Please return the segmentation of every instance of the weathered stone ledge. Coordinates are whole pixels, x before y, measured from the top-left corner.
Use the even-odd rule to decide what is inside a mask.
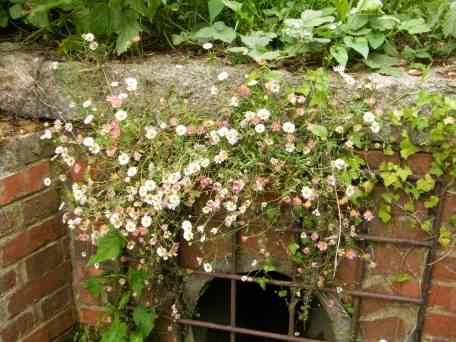
[[[250,65],[227,65],[217,61],[210,62],[203,58],[191,58],[183,56],[162,55],[152,56],[139,60],[133,59],[129,64],[123,64],[116,61],[110,62],[100,67],[95,65],[75,62],[59,62],[55,71],[55,61],[37,52],[10,51],[0,53],[0,111],[25,117],[44,118],[55,118],[61,115],[67,119],[78,118],[72,112],[70,104],[74,100],[79,101],[108,95],[110,91],[110,82],[128,77],[136,77],[139,82],[139,94],[145,105],[155,107],[161,97],[165,97],[172,93],[188,99],[190,109],[217,111],[224,105],[218,98],[210,96],[210,88],[216,84],[220,94],[227,93],[227,101],[244,78],[245,74],[256,66]],[[356,80],[370,80],[374,86],[377,97],[386,106],[397,104],[397,100],[406,101],[420,90],[451,94],[456,94],[456,79],[450,77],[448,70],[455,69],[454,65],[433,67],[425,78],[409,75],[405,70],[400,77],[386,76],[366,71],[352,74]],[[355,89],[344,83],[338,75],[331,74],[331,85],[336,91],[336,98],[344,102],[349,101],[356,93]],[[285,78],[297,83],[303,74],[281,71]],[[219,82],[216,75],[225,70],[229,75],[230,82]]]

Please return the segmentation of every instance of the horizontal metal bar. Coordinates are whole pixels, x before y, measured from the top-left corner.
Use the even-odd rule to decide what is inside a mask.
[[[306,286],[302,284],[294,282],[270,279],[267,284],[270,285],[290,287],[297,287],[307,289],[320,291],[324,292],[339,293],[343,292],[345,294],[358,297],[363,297],[384,300],[393,301],[416,304],[422,305],[422,298],[417,298],[409,297],[387,294],[357,290],[340,289],[339,292],[337,289],[329,288],[317,288]],[[227,273],[213,272],[208,273],[203,271],[197,270],[188,270],[193,273],[210,277],[217,278],[237,280],[239,281],[256,282],[255,277],[249,276],[245,276],[234,274]]]
[[[358,234],[358,235],[354,237],[359,240],[373,241],[378,242],[382,242],[395,244],[399,244],[415,246],[427,247],[428,248],[432,247],[433,243],[432,241],[418,240],[413,240],[394,238],[390,238],[381,236],[377,236],[368,234]]]
[[[178,319],[177,323],[185,325],[195,326],[224,331],[231,332],[248,335],[255,336],[270,338],[278,340],[286,341],[303,342],[323,342],[320,340],[310,339],[306,338],[291,336],[280,334],[256,330],[237,327],[232,327],[228,325],[223,325],[209,322],[187,319]]]

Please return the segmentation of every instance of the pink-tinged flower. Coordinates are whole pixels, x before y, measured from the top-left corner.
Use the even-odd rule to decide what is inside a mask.
[[[364,214],[363,216],[365,220],[369,222],[369,221],[373,220],[375,216],[373,214],[370,210],[367,210]]]
[[[345,254],[346,258],[350,259],[351,260],[355,259],[357,256],[358,258],[358,256],[357,252],[353,249],[348,249]]]
[[[319,241],[317,244],[317,248],[321,251],[322,251],[322,252],[327,250],[328,246],[327,242],[323,241]]]
[[[232,188],[233,192],[237,193],[241,192],[245,185],[245,182],[241,180],[237,180],[233,182],[233,184]]]
[[[319,234],[315,232],[314,231],[311,235],[311,239],[314,241],[318,240],[319,238]]]
[[[110,135],[113,140],[116,141],[117,141],[120,136],[121,132],[120,131],[120,126],[118,121],[117,120],[113,120],[110,125],[111,125]]]
[[[293,205],[297,207],[302,205],[302,201],[300,197],[299,196],[295,196],[294,198],[293,196]]]
[[[111,104],[112,108],[120,108],[122,104],[122,98],[117,95],[107,96],[106,100]]]
[[[305,108],[299,107],[301,108],[297,108],[296,111],[297,115],[299,116],[303,116],[305,112],[304,109]]]
[[[271,128],[272,132],[279,132],[281,130],[281,126],[280,122],[276,121],[274,121],[273,123],[272,121]]]
[[[239,88],[239,92],[240,96],[246,97],[251,95],[251,92],[249,87],[244,84],[242,84]]]

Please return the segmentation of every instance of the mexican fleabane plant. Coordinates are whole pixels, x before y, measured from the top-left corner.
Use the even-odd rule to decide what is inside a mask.
[[[298,228],[300,233],[288,247],[289,256],[297,266],[297,280],[315,288],[331,285],[340,259],[361,257],[374,264],[354,243],[359,224],[374,219],[372,192],[379,181],[359,152],[369,146],[389,148],[389,141],[373,144],[386,139],[382,126],[387,121],[400,126],[397,120],[416,120],[410,113],[383,115],[370,96],[370,85],[358,83],[341,68],[337,70],[348,86],[360,93],[360,99],[343,108],[330,101],[327,73],[320,70],[311,71],[300,85],[289,86],[277,74],[266,69],[251,73],[232,98],[219,100],[226,103],[225,109],[213,114],[189,111],[185,102],[173,98],[161,99],[159,107],[139,111],[135,109],[135,97],[141,84],[134,77],[111,83],[112,93],[101,101],[87,100],[76,107],[84,117],[78,124],[57,120],[44,134],[44,138],[54,138],[56,158],[62,166],[61,181],[66,184],[69,209],[63,218],[78,240],[88,241],[97,247],[87,264],[100,269],[100,276],[88,279],[87,288],[106,304],[110,324],[102,330],[102,341],[144,340],[153,330],[155,319],[169,298],[156,295],[164,285],[176,289],[171,315],[179,318],[179,279],[182,274],[176,258],[182,245],[207,243],[240,231],[245,235],[258,226],[264,231],[274,231],[286,216],[288,224]],[[406,187],[408,174],[402,177],[397,167],[385,164],[382,170],[382,178],[397,180],[397,190]],[[197,264],[206,272],[217,270],[216,259],[198,257]],[[257,270],[273,271],[267,251],[259,251],[264,256]],[[433,188],[430,180],[424,180],[419,194],[413,193],[416,199],[427,195]],[[380,209],[379,216],[386,223],[390,214],[391,201]],[[411,154],[421,149],[409,141],[400,145]],[[438,117],[454,126],[454,111]],[[220,72],[217,83],[231,82],[227,72]],[[74,179],[68,184],[68,173]],[[265,286],[266,279],[258,282]]]

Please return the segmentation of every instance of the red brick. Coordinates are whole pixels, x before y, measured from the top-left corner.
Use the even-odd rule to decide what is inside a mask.
[[[61,289],[51,295],[47,298],[42,301],[41,307],[44,319],[48,320],[54,316],[59,312],[65,307],[72,302],[72,292],[70,287],[66,287]]]
[[[456,215],[456,195],[447,193],[445,201],[443,208],[442,217],[442,223],[448,223],[449,218],[454,215]]]
[[[66,309],[63,313],[41,327],[29,336],[22,341],[25,342],[40,342],[51,341],[64,333],[72,327],[76,322],[76,315],[72,307]]]
[[[85,305],[100,305],[100,301],[96,298],[92,296],[88,290],[82,287],[79,289],[79,293],[78,302]]]
[[[82,324],[92,325],[96,325],[100,322],[102,322],[106,320],[106,313],[105,313],[99,309],[85,308],[83,308],[79,310],[79,322]]]
[[[71,170],[71,179],[76,182],[79,182],[84,180],[84,173],[85,173],[88,166],[87,160],[78,160],[74,165]]]
[[[58,265],[63,262],[64,258],[63,251],[58,243],[51,245],[27,258],[26,263],[26,269],[28,277],[28,280],[32,280],[53,269]]]
[[[372,256],[376,264],[376,268],[367,270],[369,273],[378,274],[384,274],[393,275],[397,273],[406,272],[418,276],[421,274],[421,269],[424,262],[425,249],[411,249],[399,247],[391,244],[376,244],[373,248]]]
[[[3,265],[8,265],[16,262],[22,258],[30,254],[34,251],[49,243],[54,241],[61,237],[65,234],[65,228],[61,221],[61,216],[57,216],[45,222],[30,228],[29,230],[23,232],[3,246],[2,261]]]
[[[384,162],[387,163],[387,162],[391,162],[395,164],[399,164],[400,163],[400,159],[398,154],[397,153],[392,156],[385,156],[383,152],[384,151],[374,150],[370,150],[372,151],[360,152],[364,157],[370,169],[378,169],[380,165]]]
[[[413,155],[409,157],[407,161],[407,165],[410,167],[414,174],[415,175],[419,176],[423,176],[429,172],[431,168],[432,164],[432,154],[428,153],[421,153],[421,152]]]
[[[347,258],[342,258],[338,267],[336,276],[336,280],[340,283],[346,286],[355,286],[357,281],[357,274],[360,269],[362,261],[358,258],[351,260]]]
[[[409,297],[417,298],[417,299],[421,298],[421,288],[418,282],[413,280],[411,280],[406,282],[400,283],[393,283],[392,289],[395,294],[398,295]]]
[[[361,301],[361,315],[368,315],[374,312],[380,311],[385,309],[385,301],[383,300],[368,298],[362,298]],[[381,290],[377,291],[372,291],[374,292],[383,293],[387,292],[384,290]]]
[[[10,203],[15,199],[29,194],[38,191],[44,187],[44,179],[49,176],[49,163],[46,161],[29,167],[16,174],[7,177],[0,180],[0,201],[0,205],[4,205]]]
[[[418,227],[413,226],[414,221],[409,217],[409,213],[404,212],[400,207],[396,205],[391,206],[392,211],[391,215],[392,219],[385,225],[378,217],[374,218],[368,225],[368,229],[370,234],[395,238],[421,240],[425,240],[429,238],[428,234],[423,231]],[[424,203],[421,201],[415,201],[415,215],[421,222],[429,218],[428,210],[424,207]],[[381,194],[386,190],[379,190],[376,195],[378,199],[378,206],[376,214],[383,203],[381,199]],[[403,205],[410,200],[403,194],[401,194],[398,205]]]
[[[429,313],[426,318],[424,325],[424,334],[435,337],[441,337],[456,338],[456,315],[446,315],[434,313]]]
[[[0,238],[7,235],[12,233],[20,229],[22,221],[22,214],[20,204],[16,203],[9,206],[0,209]]]
[[[57,212],[60,205],[60,199],[59,195],[56,190],[50,189],[25,200],[22,205],[23,209],[24,224],[29,225],[39,220],[43,220]]]
[[[456,258],[454,257],[448,257],[446,258],[441,260],[435,264],[433,266],[433,279],[438,280],[445,281],[449,281],[451,282],[456,281]]]
[[[10,323],[0,332],[0,335],[2,339],[2,342],[18,342],[19,338],[25,335],[33,328],[35,321],[32,312],[26,312]]]
[[[0,276],[0,296],[7,291],[13,288],[16,284],[16,271],[12,270]]]
[[[40,300],[44,297],[67,284],[71,283],[72,279],[71,274],[71,265],[69,262],[60,266],[54,270],[45,274],[41,277],[29,282],[22,288],[11,296],[8,306],[8,310],[11,316],[13,316],[25,310],[28,306],[32,305]]]
[[[456,287],[441,286],[434,283],[431,287],[429,302],[430,305],[437,305],[449,312],[456,313]]]
[[[385,318],[371,321],[364,321],[360,322],[360,330],[365,342],[377,342],[381,339],[385,339],[389,342],[396,342],[403,341],[406,333],[404,323],[401,319],[397,318]]]

